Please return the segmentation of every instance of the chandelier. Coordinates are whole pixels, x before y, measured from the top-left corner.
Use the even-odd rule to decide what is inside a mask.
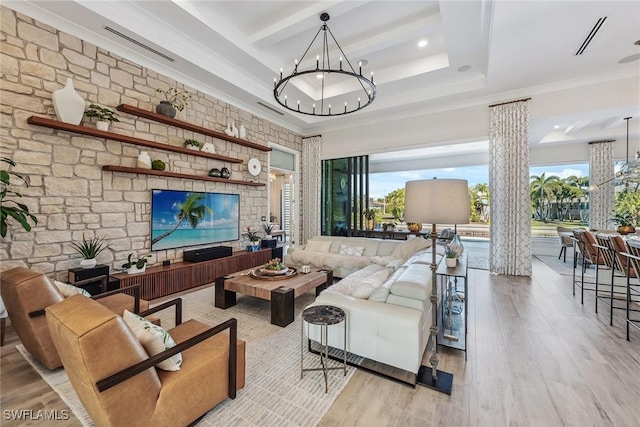
[[[601,186],[617,179],[621,179],[624,183],[625,188],[629,187],[631,182],[636,184],[636,191],[640,183],[640,151],[637,151],[632,162],[629,159],[629,120],[633,117],[627,117],[623,119],[626,121],[626,160],[622,165],[619,171],[617,171],[613,177],[600,183],[594,184],[589,187],[589,191],[593,191],[598,190]]]
[[[293,71],[289,76],[283,77],[283,71],[281,67],[279,78],[274,78],[274,87],[273,91],[275,99],[278,103],[289,110],[297,113],[315,116],[339,116],[359,111],[372,103],[376,95],[376,88],[373,82],[373,71],[368,79],[362,75],[362,62],[358,62],[358,73],[346,56],[326,23],[330,18],[329,13],[321,13],[320,18],[323,23],[313,39],[299,60],[295,59]],[[305,70],[299,69],[321,32],[322,49],[321,54],[316,56],[316,64]],[[313,92],[312,98],[316,100],[310,105],[300,104],[299,95],[304,92]],[[338,48],[333,50],[333,65],[338,68],[332,68],[328,34]],[[341,56],[336,62],[338,51]],[[341,95],[345,93],[350,95]]]

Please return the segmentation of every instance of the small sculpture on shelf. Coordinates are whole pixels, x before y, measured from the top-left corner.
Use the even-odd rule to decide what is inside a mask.
[[[222,178],[229,179],[231,175],[231,173],[228,168],[224,167],[223,167],[220,172],[220,175]]]
[[[235,137],[239,137],[239,130],[235,125],[235,121],[229,119],[227,128],[224,132],[229,136]]]
[[[221,177],[221,173],[219,169],[217,168],[212,168],[209,172],[208,174],[210,177],[219,178]]]
[[[201,151],[207,153],[212,154],[216,154],[215,147],[212,143],[208,142],[202,146]]]
[[[147,151],[143,151],[138,155],[137,162],[137,168],[142,169],[152,169],[152,164],[150,156]]]

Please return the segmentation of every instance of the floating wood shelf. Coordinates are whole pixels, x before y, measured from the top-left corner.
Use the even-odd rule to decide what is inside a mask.
[[[127,104],[121,104],[116,109],[120,111],[159,122],[195,132],[244,146],[267,152],[272,150],[271,148],[242,139],[230,136],[222,132],[219,132],[180,120],[172,118]]]
[[[235,180],[205,176],[164,171],[129,167],[114,165],[105,165],[101,168],[105,171],[150,175],[168,177],[216,182],[252,186],[265,186],[265,184],[259,182]]]
[[[120,134],[100,130],[93,128],[66,123],[55,120],[37,116],[30,116],[27,121],[30,124],[38,125],[54,129],[114,140],[135,145],[161,150],[169,151],[201,157],[213,159],[231,163],[244,163],[241,159],[228,157],[216,154],[212,154],[171,145]]]

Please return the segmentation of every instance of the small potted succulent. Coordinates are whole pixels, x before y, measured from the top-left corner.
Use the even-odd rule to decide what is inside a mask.
[[[81,268],[86,269],[96,267],[97,263],[96,257],[107,248],[104,242],[104,238],[95,237],[87,241],[83,235],[83,239],[81,243],[75,242],[71,242],[71,244],[77,252],[82,255],[83,259],[80,263]]]
[[[286,274],[289,270],[287,266],[283,263],[280,258],[275,258],[266,263],[263,267],[259,269],[259,272],[264,275],[271,276],[281,275]]]
[[[119,122],[116,112],[110,109],[102,107],[96,104],[90,104],[88,108],[85,112],[85,117],[93,117],[97,119],[96,126],[97,130],[108,131],[110,123],[115,122]]]
[[[130,253],[127,258],[127,262],[122,265],[122,269],[127,269],[127,273],[130,274],[143,273],[146,269],[146,265],[148,261],[147,258],[151,258],[151,255],[146,255],[137,259],[138,260],[132,260],[133,254],[134,253]]]
[[[246,246],[247,253],[248,252],[254,252],[258,251],[260,247],[259,242],[260,242],[260,238],[257,231],[253,231],[252,232],[250,227],[246,227],[246,232],[241,235],[249,240],[250,244]]]
[[[199,141],[195,139],[185,139],[184,143],[186,148],[197,151],[199,151],[202,145],[203,144]]]
[[[183,111],[188,104],[188,100],[191,98],[191,94],[184,90],[179,90],[176,88],[172,87],[166,90],[164,90],[159,88],[155,91],[162,94],[165,98],[156,108],[156,113],[172,118],[176,117],[177,111]]]

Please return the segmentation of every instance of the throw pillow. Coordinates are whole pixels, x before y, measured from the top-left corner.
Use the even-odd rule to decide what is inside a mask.
[[[359,286],[353,291],[352,296],[356,298],[367,299],[373,293],[375,289],[382,285],[387,278],[389,273],[387,269],[383,269],[360,282]]]
[[[341,243],[339,249],[338,254],[341,255],[357,256],[361,256],[364,254],[365,248],[361,246],[352,246]]]
[[[65,298],[69,297],[73,295],[80,294],[87,297],[91,297],[91,294],[84,289],[74,286],[70,284],[54,280],[54,283],[60,292]]]
[[[332,241],[328,240],[327,241],[319,240],[309,240],[306,244],[304,250],[308,251],[325,252],[329,252],[329,251],[331,247]]]
[[[146,350],[149,356],[153,356],[162,352],[170,348],[175,347],[176,343],[167,331],[161,327],[152,323],[140,316],[125,310],[123,315],[123,319]],[[182,355],[179,353],[157,364],[156,367],[167,371],[178,371],[182,362]]]
[[[426,239],[420,238],[413,238],[399,244],[391,255],[395,258],[407,259],[420,250],[431,246],[431,241]]]

